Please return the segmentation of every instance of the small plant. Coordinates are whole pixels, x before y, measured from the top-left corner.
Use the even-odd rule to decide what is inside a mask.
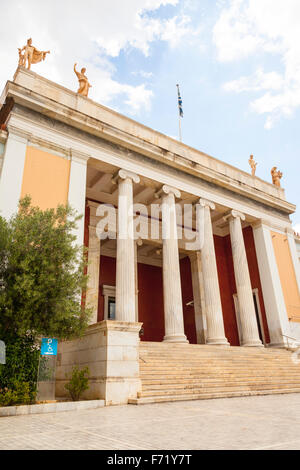
[[[89,379],[88,377],[90,372],[87,366],[80,370],[78,366],[73,366],[72,372],[70,380],[65,384],[65,388],[69,393],[73,401],[78,401],[83,392],[89,388],[89,384],[88,383]],[[66,376],[67,378],[67,373]]]

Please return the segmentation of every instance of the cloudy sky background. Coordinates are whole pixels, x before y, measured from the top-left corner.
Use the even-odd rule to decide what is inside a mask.
[[[178,137],[178,116],[176,83],[180,84],[184,114],[182,124],[183,142],[249,172],[248,157],[252,152],[258,164],[257,176],[271,182],[270,168],[276,165],[284,174],[282,182],[288,200],[300,206],[299,150],[300,146],[300,0],[125,0],[9,0],[0,0],[1,14],[0,43],[0,87],[3,88],[7,79],[12,79],[18,60],[17,48],[25,45],[27,37],[32,37],[34,45],[41,50],[52,50],[45,62],[33,66],[34,71],[77,92],[77,79],[73,71],[74,62],[86,67],[89,80],[92,86],[89,97],[172,137]],[[292,218],[295,229],[300,232],[300,209]]]

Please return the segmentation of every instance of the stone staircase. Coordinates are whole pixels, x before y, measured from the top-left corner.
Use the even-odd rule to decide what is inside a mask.
[[[300,364],[294,364],[291,352],[283,349],[230,347],[166,343],[140,342],[140,375],[143,388],[136,399],[130,399],[129,404],[143,404],[161,402],[256,395],[292,393],[300,392]]]

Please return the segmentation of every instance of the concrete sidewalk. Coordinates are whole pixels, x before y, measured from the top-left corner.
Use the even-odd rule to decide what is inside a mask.
[[[138,450],[145,449],[152,450],[175,449],[295,449],[300,450],[300,394],[264,396],[168,403],[137,406],[132,405],[100,408],[93,410],[71,411],[57,414],[33,415],[0,418],[0,450],[11,449],[75,449]]]

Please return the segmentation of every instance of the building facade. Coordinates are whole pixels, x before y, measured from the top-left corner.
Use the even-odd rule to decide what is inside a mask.
[[[76,230],[77,242],[89,248],[89,284],[85,300],[93,310],[93,318],[84,341],[88,347],[100,347],[95,384],[105,396],[112,395],[111,402],[117,402],[116,396],[133,396],[139,388],[137,348],[140,341],[173,342],[227,346],[284,347],[289,336],[300,338],[299,257],[289,216],[295,211],[295,206],[285,200],[284,190],[140,124],[19,66],[12,81],[8,81],[0,99],[0,214],[8,218],[16,212],[20,197],[30,193],[33,204],[45,209],[69,202],[83,217]],[[81,349],[76,342],[63,347],[64,357]]]

